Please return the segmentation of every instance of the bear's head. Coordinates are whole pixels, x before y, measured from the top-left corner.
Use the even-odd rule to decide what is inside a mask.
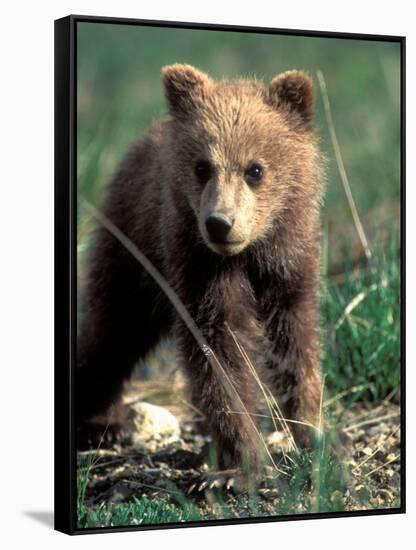
[[[191,208],[195,215],[200,234],[208,247],[219,255],[234,255],[256,242],[269,239],[271,231],[282,235],[301,231],[302,236],[312,231],[321,193],[320,158],[312,125],[314,98],[312,81],[305,73],[291,70],[275,77],[267,87],[255,80],[214,81],[207,75],[189,65],[174,64],[163,69],[165,92],[171,117],[169,149],[170,182]]]

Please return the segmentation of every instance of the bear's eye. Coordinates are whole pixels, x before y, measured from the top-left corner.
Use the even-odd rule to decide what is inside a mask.
[[[199,182],[204,184],[205,183],[209,180],[212,174],[212,167],[209,161],[205,160],[198,160],[195,165],[194,168],[194,172]]]
[[[251,185],[257,185],[261,180],[263,176],[263,169],[262,165],[256,162],[253,162],[249,164],[244,173],[244,176],[247,183]]]

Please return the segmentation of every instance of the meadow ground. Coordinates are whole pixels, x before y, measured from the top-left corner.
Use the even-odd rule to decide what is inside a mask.
[[[259,489],[253,492],[239,491],[238,487],[215,487],[215,472],[208,471],[206,461],[210,439],[198,432],[198,416],[187,404],[181,376],[176,367],[173,342],[149,361],[154,376],[149,380],[134,380],[126,392],[125,399],[127,403],[139,400],[167,408],[180,420],[181,438],[161,451],[148,452],[121,446],[79,453],[79,500],[78,505],[79,527],[186,521],[270,515],[275,516],[300,513],[396,508],[400,506],[400,440],[399,373],[397,365],[399,354],[399,325],[395,321],[399,315],[397,262],[384,258],[385,266],[351,273],[344,281],[328,284],[323,296],[323,316],[327,321],[323,331],[327,349],[324,360],[325,388],[323,411],[326,425],[325,438],[314,452],[298,452],[285,450],[285,441],[276,448],[271,448],[274,465],[267,462],[264,478]],[[264,426],[264,434],[272,432],[272,424]]]

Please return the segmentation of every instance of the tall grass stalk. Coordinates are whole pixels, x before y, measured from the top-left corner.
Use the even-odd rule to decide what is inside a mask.
[[[357,232],[368,261],[372,259],[372,255],[363,226],[361,222],[346,172],[340,147],[338,141],[333,121],[329,98],[326,85],[325,79],[322,71],[317,71],[317,75],[323,99],[326,118],[329,130],[337,164],[341,179],[352,215]]]

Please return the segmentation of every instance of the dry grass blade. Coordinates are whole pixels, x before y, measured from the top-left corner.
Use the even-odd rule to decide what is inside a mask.
[[[184,397],[176,396],[174,397],[178,399],[178,401],[179,401],[199,415],[201,419],[205,418],[205,415],[201,410],[191,403],[183,398]]]
[[[96,463],[91,465],[90,469],[91,471],[98,468],[105,468],[110,466],[114,466],[115,463],[119,463],[125,461],[127,457],[123,456],[118,456],[120,457],[114,457],[111,461]]]
[[[269,389],[262,382],[248,355],[241,344],[238,340],[235,333],[230,328],[228,324],[225,325],[230,334],[236,346],[243,358],[250,371],[261,390],[265,399],[267,405],[269,409],[275,430],[275,431],[279,431],[276,423],[276,419],[278,420],[291,444],[292,450],[298,450],[293,436],[284,419],[277,401]]]
[[[321,388],[320,398],[319,417],[319,424],[318,422],[319,434],[321,435],[324,433],[323,428],[323,409],[324,399],[323,401],[326,376],[324,376],[322,381]]]
[[[109,428],[109,423],[107,423],[104,430],[101,435],[100,438],[97,448],[94,450],[94,454],[93,454],[91,463],[88,467],[88,471],[94,468],[99,465],[100,458],[101,458],[100,454],[101,446],[104,443],[106,434]]]
[[[319,432],[319,427],[316,426],[311,423],[308,422],[295,420],[282,417],[281,420],[286,421],[284,422],[302,425],[313,429]],[[251,412],[252,413],[237,411],[227,411],[231,414],[239,414],[243,415],[246,414],[250,414],[251,416],[267,418],[271,418],[271,416],[259,413],[255,413]]]
[[[366,474],[365,475],[364,477],[368,477],[378,471],[390,464],[398,460],[399,456],[397,455],[396,455],[392,457],[392,458],[381,465],[375,468]]]
[[[233,384],[228,375],[224,369],[215,356],[214,352],[209,348],[210,352],[215,359],[217,364],[220,369],[223,376],[227,381],[233,389],[236,395],[240,405],[243,410],[239,413],[249,420],[250,425],[261,442],[273,466],[277,472],[287,475],[282,470],[278,468],[267,446],[267,444],[262,435],[255,424],[250,413],[245,406]]]
[[[251,436],[259,439],[264,447],[267,455],[276,471],[280,471],[273,459],[268,449],[265,441],[247,410],[239,394],[227,373],[215,355],[214,351],[210,347],[186,308],[176,293],[166,280],[148,259],[126,235],[106,216],[92,205],[88,200],[84,198],[85,205],[95,219],[113,235],[132,255],[136,259],[155,281],[170,301],[180,316],[200,347],[214,371],[219,375],[219,379],[224,380],[223,388],[228,394],[230,399],[246,414],[245,418],[247,419],[246,429]]]
[[[369,417],[373,418],[378,414],[384,410],[384,409],[383,405],[379,405],[372,409],[366,409],[360,413],[355,415],[351,420],[355,423],[360,419],[360,420],[364,418],[369,418]]]
[[[348,303],[339,319],[335,324],[335,330],[339,329],[346,319],[357,306],[372,292],[379,289],[380,287],[384,288],[388,286],[388,282],[387,279],[383,279],[379,285],[375,283],[371,285],[366,289],[360,292]]]
[[[337,164],[341,179],[347,198],[357,232],[365,253],[367,260],[371,261],[372,255],[358,212],[353,196],[346,172],[333,121],[329,98],[325,80],[322,71],[317,71],[317,76],[321,90],[326,118],[334,151]]]
[[[133,486],[140,487],[144,487],[156,490],[162,492],[166,492],[172,494],[180,495],[181,497],[181,492],[156,485],[149,484],[134,480],[128,480],[128,484]]]
[[[368,386],[365,384],[361,384],[348,389],[344,390],[331,398],[327,399],[324,403],[325,408],[342,399],[347,395],[356,393],[359,391],[366,389]]]
[[[370,419],[351,425],[343,429],[344,432],[348,432],[363,426],[376,423],[379,422],[400,416],[400,412],[396,412],[398,413],[393,413]]]

